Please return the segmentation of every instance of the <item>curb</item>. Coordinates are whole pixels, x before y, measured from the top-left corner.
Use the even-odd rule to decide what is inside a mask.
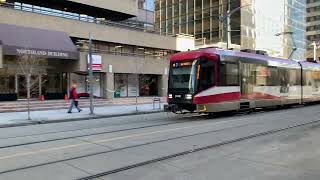
[[[17,127],[35,125],[47,124],[60,123],[66,122],[83,121],[97,119],[112,118],[116,117],[131,116],[137,115],[152,114],[163,112],[165,111],[161,110],[155,110],[153,111],[135,112],[121,114],[105,115],[94,115],[85,117],[68,119],[47,120],[42,120],[36,121],[32,120],[28,122],[15,123],[11,124],[6,124],[0,125],[0,129],[3,128]]]

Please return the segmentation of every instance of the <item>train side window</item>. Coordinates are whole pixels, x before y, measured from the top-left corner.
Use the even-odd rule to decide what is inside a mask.
[[[288,86],[289,82],[289,71],[287,69],[281,68],[279,70],[279,79],[280,85],[281,87],[285,87]]]
[[[303,85],[306,86],[312,86],[313,82],[312,84],[312,72],[309,70],[304,70],[303,73],[304,77],[303,78]]]
[[[274,67],[268,67],[269,75],[268,73],[267,80],[267,85],[270,86],[278,86],[279,84],[278,78],[279,80],[278,73],[278,69]]]
[[[200,62],[200,66],[201,68],[200,72],[199,85],[199,91],[207,89],[213,86],[214,86],[214,75],[215,73],[214,62],[206,59],[202,59]]]
[[[255,84],[258,86],[266,86],[267,84],[267,78],[270,74],[270,72],[266,66],[257,65],[255,69],[256,69],[254,73],[255,73],[254,78],[255,76]]]
[[[239,86],[239,71],[238,64],[234,63],[230,63],[224,62],[226,63],[220,63],[219,70],[219,85],[222,86]]]
[[[300,79],[300,75],[299,70],[295,70],[293,69],[289,71],[290,73],[289,77],[290,79],[290,85],[292,86],[299,85],[301,80]]]

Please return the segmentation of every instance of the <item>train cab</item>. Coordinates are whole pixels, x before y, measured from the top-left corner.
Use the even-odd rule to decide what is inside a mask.
[[[179,53],[170,58],[170,67],[168,89],[168,106],[164,107],[168,111],[176,112],[186,110],[192,112],[196,111],[197,107],[195,101],[199,100],[195,95],[204,90],[212,87],[217,84],[217,70],[218,56],[200,51],[191,52]]]

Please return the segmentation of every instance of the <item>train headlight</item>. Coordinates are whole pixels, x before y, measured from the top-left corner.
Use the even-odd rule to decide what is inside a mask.
[[[187,94],[185,97],[186,99],[191,100],[192,99],[192,95],[191,94]]]
[[[169,99],[172,99],[173,97],[172,93],[171,95],[170,93],[168,96]]]

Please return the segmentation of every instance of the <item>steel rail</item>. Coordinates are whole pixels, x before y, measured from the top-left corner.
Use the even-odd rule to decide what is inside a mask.
[[[31,145],[50,142],[65,140],[70,139],[85,137],[98,135],[115,133],[120,132],[143,129],[154,127],[164,126],[177,124],[189,122],[199,121],[199,119],[195,119],[197,120],[181,120],[169,123],[162,123],[156,124],[137,127],[131,128],[127,128],[115,130],[105,131],[95,133],[91,133],[80,135],[71,136],[60,138],[56,138],[38,141],[34,141],[23,143],[8,145],[4,146],[0,146],[0,149],[4,149],[9,148],[23,146],[27,145]],[[82,128],[70,130],[52,132],[48,133],[43,133],[35,134],[20,136],[16,136],[4,138],[0,138],[0,140],[6,140],[18,138],[32,137],[35,136],[47,135],[70,132],[87,130],[106,127],[109,126],[106,122],[105,126],[101,126],[86,128]],[[271,111],[256,111],[249,114],[243,113],[244,112],[239,112],[236,114],[230,115],[230,113],[227,117],[239,115],[253,116],[262,113],[266,113]],[[132,123],[128,124],[132,124],[148,122],[148,120],[143,120],[145,121],[140,121]],[[190,116],[186,118],[198,118],[202,116],[200,115],[196,116]],[[217,116],[219,117],[215,117],[215,120],[226,117],[226,116]],[[291,110],[290,109],[290,108],[288,109],[279,109],[275,111]],[[111,126],[116,125],[124,125],[122,124],[110,124],[112,125]],[[271,110],[272,113],[275,110]],[[201,120],[207,120],[205,118]]]
[[[115,133],[128,131],[135,130],[144,129],[148,128],[165,126],[169,125],[180,124],[182,123],[195,121],[197,120],[193,120],[189,121],[183,121],[167,123],[162,123],[150,125],[143,126],[131,128],[127,128],[115,130],[106,131],[94,133],[90,133],[81,135],[70,136],[61,138],[56,138],[38,141],[34,141],[23,143],[15,144],[4,146],[0,146],[0,149],[4,149],[9,148],[22,146],[29,145],[44,143],[56,141],[71,139],[79,138],[84,137],[99,135]],[[86,129],[81,129],[77,131],[88,130]],[[39,136],[44,134],[40,134],[36,136]],[[72,132],[70,131],[63,131],[66,132]],[[60,132],[59,132],[57,133],[62,133]],[[52,134],[57,134],[55,133],[54,133]],[[26,136],[24,137],[29,137],[27,136]],[[93,128],[92,129],[96,129],[94,128]],[[90,129],[92,128],[88,128]],[[78,130],[74,130],[76,131]]]
[[[69,161],[79,159],[94,156],[104,154],[115,152],[132,148],[144,146],[152,144],[164,142],[174,140],[180,139],[188,137],[196,136],[206,134],[213,133],[225,130],[237,128],[246,126],[254,124],[259,124],[257,123],[250,123],[248,124],[240,125],[231,127],[214,130],[192,134],[182,136],[171,138],[164,139],[156,141],[148,142],[126,147],[110,150],[93,153],[88,154],[70,158],[43,163],[37,164],[35,165],[18,168],[13,169],[9,170],[2,171],[1,170],[0,175],[3,174],[15,172],[17,171],[29,169],[44,166],[54,164]]]
[[[170,159],[177,157],[186,155],[201,151],[220,147],[226,145],[251,139],[259,137],[273,134],[295,128],[308,125],[310,124],[319,123],[320,121],[320,120],[314,120],[316,121],[312,121],[298,124],[282,128],[276,129],[271,130],[243,137],[233,139],[214,144],[193,149],[181,152],[166,156],[134,164],[115,169],[108,171],[96,174],[81,178],[77,179],[78,180],[89,180],[98,178],[117,173],[135,168],[155,163]]]
[[[241,125],[214,130],[192,134],[171,138],[164,139],[156,141],[149,142],[138,144],[133,146],[129,146],[121,148],[93,153],[74,157],[59,160],[43,163],[38,164],[9,170],[1,171],[0,174],[12,173],[17,171],[29,169],[44,166],[59,163],[73,160],[99,155],[128,149],[138,147],[144,146],[157,143],[189,137],[206,134],[213,133],[225,130],[237,128],[247,126],[254,124],[261,124],[264,122],[256,122],[254,123],[249,123]],[[306,125],[320,122],[320,119],[316,120],[298,124],[290,126],[284,128],[276,129],[256,134],[231,140],[226,141],[208,146],[197,148],[192,150],[192,152],[195,152],[220,146],[229,144],[264,135],[266,135],[290,129],[297,127]],[[90,176],[84,178],[94,179],[98,176],[100,177],[131,169],[137,167],[153,163],[159,161],[161,161],[175,157],[185,155],[191,152],[190,150],[167,156],[135,164],[120,168],[105,172]],[[253,113],[248,116],[257,115],[259,114]],[[282,110],[288,110],[287,108]],[[192,120],[191,122],[197,120]],[[185,122],[180,122],[183,123]]]

